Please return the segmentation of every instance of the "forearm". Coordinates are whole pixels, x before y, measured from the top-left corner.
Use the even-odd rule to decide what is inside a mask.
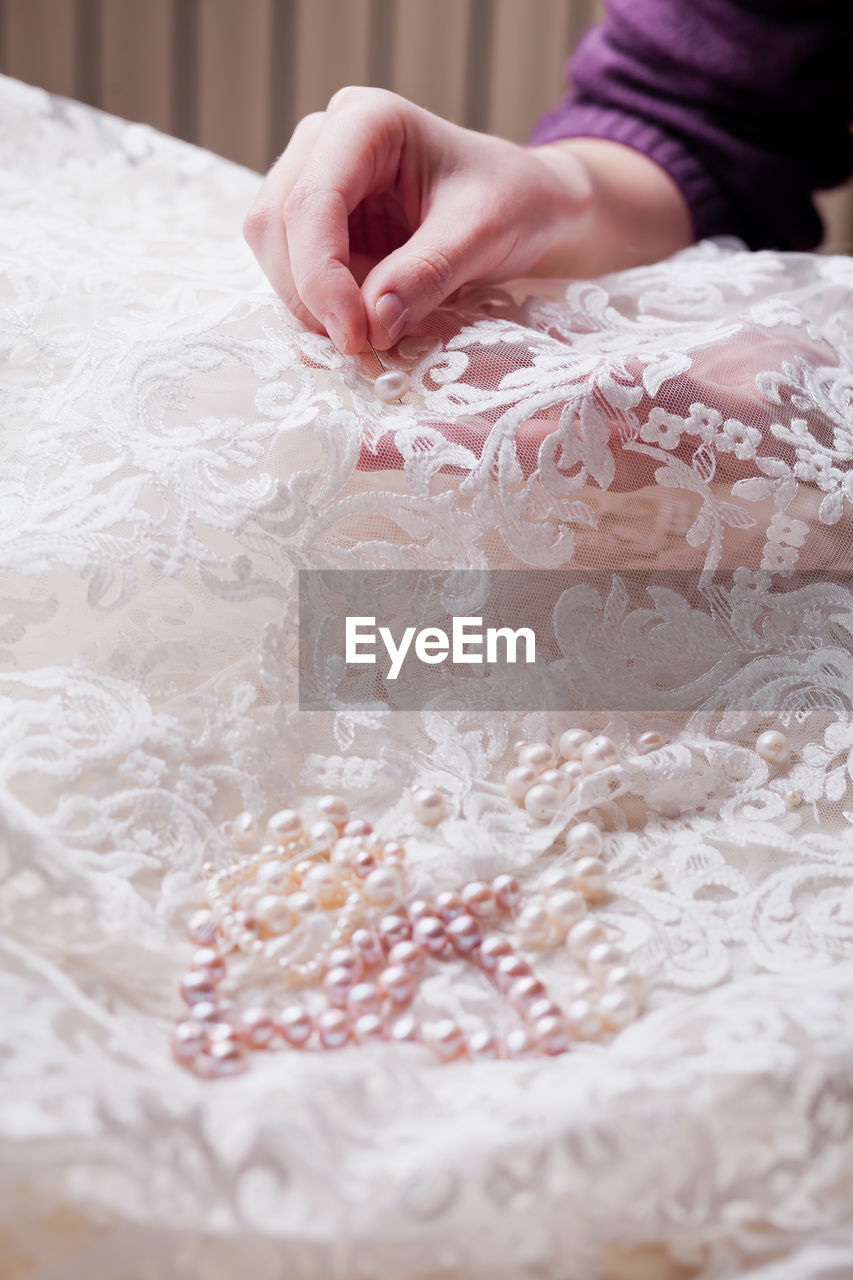
[[[572,138],[533,149],[534,154],[552,170],[559,180],[569,176],[572,190],[577,190],[579,165],[589,190],[583,213],[566,219],[564,224],[556,217],[553,244],[537,264],[534,275],[592,277],[611,271],[647,264],[663,259],[694,242],[695,235],[691,216],[684,198],[674,181],[661,167],[641,153],[619,143],[592,138]]]

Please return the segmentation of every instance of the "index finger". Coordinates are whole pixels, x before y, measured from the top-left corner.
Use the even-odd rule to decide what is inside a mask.
[[[379,91],[348,90],[333,99],[314,147],[284,205],[283,214],[294,285],[303,304],[314,315],[319,317],[340,350],[353,355],[364,347],[367,330],[362,295],[350,268],[349,215],[367,195],[386,191],[396,178],[405,136],[403,117],[396,96]]]

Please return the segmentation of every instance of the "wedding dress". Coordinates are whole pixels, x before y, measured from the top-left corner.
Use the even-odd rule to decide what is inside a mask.
[[[239,234],[258,176],[151,130],[0,80],[0,170],[0,450],[0,1277],[44,1280],[350,1278],[802,1280],[853,1276],[853,746],[850,560],[853,439],[853,262],[847,258],[746,252],[735,242],[703,242],[662,264],[593,281],[522,282],[465,293],[392,357],[410,375],[412,392],[389,406],[373,395],[374,362],[341,357],[325,338],[300,330],[270,291]],[[203,898],[205,865],[235,858],[229,823],[243,810],[264,814],[333,791],[407,846],[414,892],[508,871],[535,881],[567,822],[592,811],[606,831],[612,894],[601,911],[647,982],[646,1009],[630,1028],[556,1058],[438,1063],[421,1044],[353,1046],[339,1053],[259,1052],[235,1079],[199,1080],[169,1055],[188,914]],[[640,601],[617,587],[585,602],[594,625],[649,692],[645,711],[473,710],[447,693],[412,711],[356,701],[301,709],[295,644],[299,569],[522,569],[594,569],[616,577],[680,571]],[[603,789],[582,791],[557,823],[538,823],[503,790],[516,738],[552,740],[573,723],[607,732],[622,752]],[[448,964],[424,985],[425,1004],[464,1023],[492,1007],[466,966]],[[439,788],[449,817],[428,831],[411,816],[411,787]],[[756,753],[756,734],[770,727],[791,739],[791,764],[777,770]],[[720,607],[697,604],[699,572],[731,574]],[[658,728],[665,745],[640,755],[636,734]],[[566,980],[568,954],[548,961],[555,990]]]

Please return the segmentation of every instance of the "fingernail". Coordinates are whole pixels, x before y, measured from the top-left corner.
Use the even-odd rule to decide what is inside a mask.
[[[386,332],[388,339],[393,342],[401,333],[408,318],[408,311],[399,297],[394,292],[388,292],[378,297],[375,308],[379,320]]]
[[[339,351],[344,354],[349,343],[350,337],[348,330],[336,315],[332,313],[328,313],[322,317],[322,322],[330,338]]]

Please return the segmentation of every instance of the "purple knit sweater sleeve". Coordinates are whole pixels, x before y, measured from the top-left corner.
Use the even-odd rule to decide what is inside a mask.
[[[606,19],[586,34],[569,64],[570,93],[536,125],[531,145],[572,137],[595,137],[623,143],[649,156],[671,176],[688,202],[697,238],[722,234],[738,235],[754,248],[809,249],[819,244],[822,228],[811,198],[814,191],[843,184],[853,170],[853,143],[849,126],[853,115],[853,0],[609,0]]]

